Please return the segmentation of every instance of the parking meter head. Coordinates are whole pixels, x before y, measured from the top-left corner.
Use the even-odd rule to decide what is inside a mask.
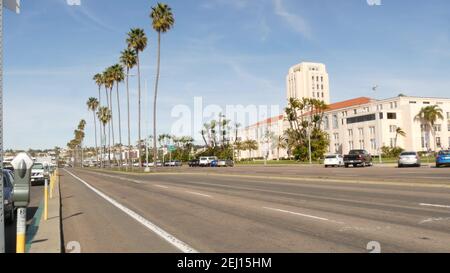
[[[33,160],[25,153],[20,153],[15,157],[11,163],[14,169],[15,178],[14,183],[14,189],[13,200],[16,207],[24,207],[28,206],[30,198],[31,174],[31,169],[33,165]]]

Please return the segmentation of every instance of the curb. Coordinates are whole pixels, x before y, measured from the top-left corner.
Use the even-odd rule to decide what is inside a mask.
[[[60,188],[59,181],[56,181],[52,199],[49,199],[48,206],[48,221],[44,220],[43,207],[44,203],[42,200],[39,209],[42,213],[36,213],[36,215],[32,225],[29,229],[30,233],[27,232],[27,253],[61,253],[62,250],[61,245],[61,216],[60,211],[61,205]]]

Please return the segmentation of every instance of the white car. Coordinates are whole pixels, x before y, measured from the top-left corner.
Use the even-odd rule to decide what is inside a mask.
[[[324,164],[325,168],[330,167],[339,167],[344,166],[344,159],[342,155],[339,155],[335,154],[333,155],[328,155],[325,157]]]
[[[214,156],[207,156],[205,157],[200,157],[199,162],[199,166],[203,167],[207,167],[211,166],[211,162],[216,160],[217,162],[218,158]]]

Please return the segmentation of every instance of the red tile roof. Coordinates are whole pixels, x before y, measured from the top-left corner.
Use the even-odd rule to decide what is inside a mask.
[[[325,111],[327,112],[350,107],[357,106],[369,103],[373,101],[374,101],[374,99],[367,97],[360,97],[336,103],[334,103],[329,105],[327,110]],[[278,115],[280,116],[273,117],[257,123],[247,127],[248,128],[257,126],[256,127],[267,124],[271,124],[279,121],[284,119],[284,115]]]
[[[340,102],[334,103],[329,105],[328,109],[325,111],[327,112],[340,109],[342,108],[346,108],[360,105],[369,103],[373,101],[373,99],[366,97],[358,97],[360,98],[356,98]]]

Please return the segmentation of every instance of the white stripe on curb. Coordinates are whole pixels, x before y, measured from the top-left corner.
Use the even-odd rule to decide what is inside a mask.
[[[189,191],[185,191],[190,194],[206,197],[209,198],[212,198],[212,196],[196,192]]]
[[[181,251],[185,253],[199,253],[187,244],[181,241],[161,228],[146,219],[135,212],[129,209],[103,193],[96,189],[86,182],[69,171],[64,170],[69,174],[81,182],[90,189],[110,203],[149,229]]]

